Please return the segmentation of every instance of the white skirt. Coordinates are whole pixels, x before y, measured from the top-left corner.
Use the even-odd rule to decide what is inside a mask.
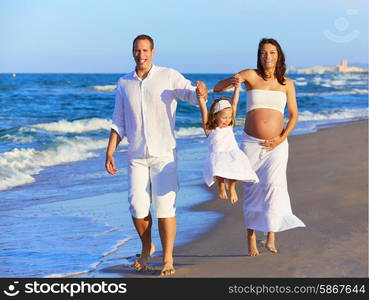
[[[243,209],[246,228],[262,231],[266,234],[268,232],[277,232],[286,230],[297,227],[305,227],[305,224],[292,213],[287,185],[286,171],[287,167],[289,146],[287,139],[270,151],[263,150],[260,144],[263,140],[247,135],[245,132],[242,137],[241,148],[247,156],[260,181],[258,184],[244,184],[244,205]]]
[[[247,182],[260,182],[256,174],[251,167],[249,160],[243,151],[241,151],[234,136],[233,128],[230,126],[225,128],[218,128],[212,131],[212,132],[208,137],[208,143],[209,149],[203,172],[203,176],[205,181],[208,186],[211,186],[215,181],[214,177],[218,176],[226,179],[230,179]]]

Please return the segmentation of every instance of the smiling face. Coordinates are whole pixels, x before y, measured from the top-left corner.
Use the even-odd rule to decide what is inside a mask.
[[[276,67],[278,60],[278,52],[277,48],[273,44],[267,43],[263,45],[260,51],[260,62],[265,70],[270,69],[272,69]]]
[[[146,39],[140,39],[135,42],[133,49],[133,56],[136,63],[136,69],[142,71],[149,71],[152,65],[152,59],[154,55],[154,50],[150,41]]]
[[[233,119],[232,110],[231,108],[226,108],[220,111],[215,115],[215,119],[216,123],[219,128],[224,128],[230,126],[231,123]]]

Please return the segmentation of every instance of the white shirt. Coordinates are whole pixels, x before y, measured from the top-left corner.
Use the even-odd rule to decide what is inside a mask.
[[[126,135],[129,143],[128,150],[128,155],[132,158],[138,158],[143,157],[147,154],[151,156],[165,156],[171,153],[176,146],[174,131],[175,127],[175,116],[177,104],[177,98],[185,101],[193,105],[198,105],[196,94],[196,88],[192,86],[190,81],[184,78],[180,73],[173,69],[155,66],[153,65],[146,78],[141,80],[134,71],[122,77],[118,81],[116,90],[115,105],[112,120],[112,128],[118,133],[121,139]]]

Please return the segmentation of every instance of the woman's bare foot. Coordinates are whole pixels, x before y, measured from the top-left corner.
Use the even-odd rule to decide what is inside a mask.
[[[254,230],[252,230],[248,229],[248,249],[249,247],[248,255],[251,256],[258,256],[259,254],[259,252],[257,248],[256,239],[256,235]]]
[[[277,253],[278,251],[275,246],[275,233],[273,232],[269,232],[267,236],[267,240],[265,245],[266,249],[267,249],[271,252],[273,253]]]
[[[163,267],[160,273],[160,276],[169,276],[175,274],[175,268],[174,270],[173,263],[171,262],[167,262],[169,263],[164,263]]]

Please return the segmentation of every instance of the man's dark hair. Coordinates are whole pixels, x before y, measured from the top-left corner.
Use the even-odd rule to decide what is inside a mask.
[[[132,51],[134,51],[134,49],[136,41],[141,40],[148,40],[151,44],[151,49],[154,49],[154,43],[153,39],[150,36],[142,34],[140,35],[139,35],[134,39],[133,44]]]

